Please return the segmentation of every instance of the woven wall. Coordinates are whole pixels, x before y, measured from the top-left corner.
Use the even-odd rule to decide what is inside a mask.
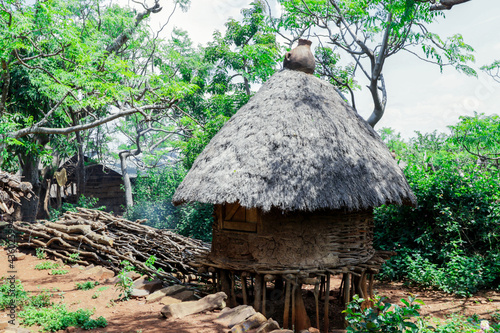
[[[272,270],[328,268],[336,268],[361,263],[370,259],[375,254],[372,246],[373,234],[373,212],[366,212],[346,213],[341,211],[301,212],[292,212],[286,213],[276,210],[263,214],[258,210],[248,210],[233,205],[216,205],[216,219],[214,223],[212,249],[209,259],[230,269],[263,269]],[[245,224],[245,216],[250,220]]]

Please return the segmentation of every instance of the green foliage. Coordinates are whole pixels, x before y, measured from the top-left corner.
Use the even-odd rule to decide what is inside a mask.
[[[53,275],[64,275],[70,272],[68,270],[64,270],[60,269],[61,270],[52,270],[50,274]]]
[[[54,332],[59,330],[63,330],[71,326],[80,327],[86,329],[102,328],[107,326],[107,320],[101,316],[97,319],[90,319],[93,313],[92,310],[79,309],[74,312],[67,310],[65,304],[57,304],[50,308],[34,309],[36,308],[28,308],[20,312],[19,316],[22,320],[21,324],[28,326],[39,325],[46,331],[50,331]]]
[[[47,261],[36,265],[34,269],[41,270],[56,269],[60,267],[60,264]]]
[[[87,282],[80,283],[76,283],[75,288],[79,290],[89,290],[95,288],[100,283],[97,281],[85,281]]]
[[[407,164],[404,173],[418,200],[418,208],[388,206],[375,209],[375,246],[382,249],[396,251],[399,255],[390,259],[384,266],[381,277],[391,279],[405,279],[409,283],[417,283],[424,287],[436,288],[463,296],[468,296],[482,289],[496,289],[500,287],[500,197],[500,172],[495,161],[482,160],[478,156],[469,154],[462,144],[467,144],[463,140],[470,140],[482,155],[499,153],[498,146],[484,144],[497,134],[490,133],[498,128],[498,118],[477,115],[473,118],[463,117],[457,126],[452,126],[455,132],[449,137],[433,133],[429,135],[420,134],[408,143],[407,149],[401,152],[401,157]],[[461,136],[456,133],[468,133]]]
[[[81,195],[78,200],[76,204],[67,203],[67,202],[63,203],[60,209],[49,208],[50,214],[50,220],[55,221],[62,215],[66,212],[78,212],[77,207],[92,209],[101,210],[105,210],[106,208],[105,206],[101,206],[97,207],[98,200],[100,199],[92,197],[88,197]],[[70,254],[70,258],[78,260],[79,256],[77,252],[72,254]]]
[[[69,260],[67,260],[71,263],[78,262],[76,261],[80,260],[80,253],[78,252],[73,253],[69,254]]]
[[[122,261],[121,264],[125,267],[117,274],[117,281],[115,285],[116,290],[120,292],[119,297],[120,300],[127,300],[129,299],[133,289],[133,279],[126,275],[128,272],[133,270],[133,268],[128,261]]]
[[[352,302],[348,304],[347,309],[343,311],[346,315],[345,319],[348,324],[347,332],[371,332],[388,333],[392,332],[397,333],[413,333],[420,332],[419,327],[423,327],[423,322],[419,315],[418,311],[424,303],[415,297],[410,296],[408,301],[401,299],[403,306],[395,305],[385,301],[385,299],[378,296],[373,300],[373,307],[368,307],[362,310],[362,304],[365,300],[355,295]]]
[[[24,305],[29,303],[29,295],[19,280],[16,280],[13,286],[14,286],[13,293],[11,291],[12,284],[8,281],[4,280],[0,287],[0,310],[3,310],[10,306],[14,304],[18,307],[23,307]]]
[[[36,257],[41,260],[45,259],[46,257],[45,249],[43,248],[36,248],[35,253],[36,251]]]
[[[33,295],[26,291],[20,281],[16,280],[14,284],[14,289],[11,289],[12,285],[8,280],[4,280],[0,287],[0,310],[3,310],[9,307],[13,304],[15,304],[17,308],[29,307],[36,308],[47,307],[53,304],[51,300],[52,295],[49,290],[45,289],[37,294]]]
[[[139,175],[134,186],[135,205],[127,210],[127,218],[132,220],[145,218],[149,220],[145,224],[158,228],[165,229],[175,229],[178,233],[207,241],[211,240],[211,227],[213,219],[213,206],[211,205],[196,203],[186,204],[178,207],[174,207],[171,201],[176,188],[181,182],[186,173],[185,169],[178,167],[166,167],[160,170],[156,169]]]
[[[468,318],[458,315],[452,315],[451,318],[443,322],[431,323],[420,317],[419,310],[424,303],[412,295],[407,300],[401,299],[402,306],[392,304],[386,301],[384,297],[376,296],[371,302],[373,306],[364,307],[362,304],[365,300],[355,295],[352,302],[348,304],[347,309],[344,311],[347,324],[346,332],[358,332],[367,333],[371,332],[388,333],[392,332],[397,333],[466,333],[488,333],[500,332],[500,327],[493,314],[492,318],[494,322],[490,322],[486,320],[481,320],[476,314]]]

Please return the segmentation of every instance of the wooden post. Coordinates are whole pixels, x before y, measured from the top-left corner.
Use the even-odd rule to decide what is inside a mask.
[[[350,273],[345,273],[343,274],[344,284],[344,296],[343,294],[344,307],[347,307],[347,305],[350,301],[350,288],[351,284],[350,279]]]
[[[374,297],[373,289],[374,281],[374,276],[373,272],[370,273],[369,288],[369,292],[368,290],[370,298],[373,299]]]
[[[289,317],[290,307],[291,287],[291,282],[292,281],[288,280],[285,283],[285,300],[284,307],[283,324],[283,328],[288,330],[289,326]]]
[[[262,275],[258,274],[256,274],[255,279],[254,298],[254,307],[257,312],[261,312],[262,294],[262,289],[263,279]]]
[[[291,294],[292,300],[292,330],[296,331],[295,330],[296,312],[296,298],[295,296],[297,288],[295,281],[293,283],[292,292],[292,296]]]
[[[316,284],[314,288],[314,292],[316,316],[316,328],[320,329],[319,316],[319,300],[320,284]]]
[[[247,285],[247,281],[245,272],[243,272],[241,276],[241,280],[242,290],[243,301],[244,305],[248,305]]]
[[[228,299],[230,296],[230,302],[232,307],[236,306],[237,304],[236,296],[235,283],[235,276],[234,272],[231,272],[231,295],[228,295]]]
[[[325,300],[323,301],[325,302],[324,311],[325,309],[324,316],[324,329],[325,333],[328,333],[329,329],[329,307],[330,279],[330,273],[327,273],[326,276]]]
[[[294,308],[295,312],[294,328],[297,333],[303,330],[307,330],[311,325],[310,320],[307,314],[302,294],[302,284],[297,284],[296,290],[294,296],[295,304]]]
[[[229,303],[230,301],[231,303],[231,285],[229,279],[229,273],[225,270],[222,269],[220,272],[221,276],[220,281],[221,279],[221,286],[222,292],[223,292],[227,295]]]

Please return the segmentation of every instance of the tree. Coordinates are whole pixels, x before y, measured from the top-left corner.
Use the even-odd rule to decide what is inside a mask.
[[[2,156],[8,156],[4,149],[10,150],[15,146],[25,145],[27,141],[38,143],[38,151],[46,151],[44,146],[48,141],[40,141],[41,137],[50,140],[56,135],[69,135],[74,138],[79,158],[78,172],[79,192],[84,185],[83,140],[81,132],[101,125],[121,117],[137,113],[147,114],[150,110],[163,110],[171,106],[173,101],[177,99],[177,90],[169,86],[169,77],[150,71],[137,71],[134,65],[145,64],[155,51],[147,48],[147,38],[149,31],[144,25],[148,16],[162,10],[157,0],[152,6],[144,6],[140,12],[114,5],[106,6],[97,0],[85,1],[38,1],[31,5],[9,0],[0,2],[0,28],[2,32],[0,60],[2,64],[1,80],[0,116],[2,120]],[[24,70],[24,80],[36,91],[35,95],[46,100],[43,109],[40,104],[31,117],[25,108],[15,108],[17,90],[13,90],[11,76],[19,68]],[[38,159],[35,155],[22,168],[37,171]],[[188,0],[174,0],[174,10],[179,6],[184,9]],[[37,206],[39,200],[33,200],[29,219],[33,219],[33,207]],[[38,176],[34,171],[28,180],[36,183]]]
[[[350,92],[353,106],[355,107],[353,89],[357,87],[354,78],[359,73],[369,81],[368,86],[373,102],[373,112],[367,121],[372,127],[383,117],[387,101],[387,93],[383,72],[386,59],[402,51],[408,52],[423,60],[436,63],[441,69],[449,64],[467,75],[476,75],[475,71],[467,64],[474,60],[472,47],[465,43],[461,35],[457,34],[444,40],[428,30],[427,26],[439,17],[444,16],[443,11],[470,0],[444,0],[440,1],[428,0],[365,0],[361,1],[339,0],[280,0],[283,14],[278,18],[272,19],[273,25],[282,36],[289,34],[288,40],[293,42],[308,31],[313,32],[321,45],[316,51],[317,59],[321,75],[335,81],[336,85]],[[354,61],[351,65],[339,71],[337,67],[339,54],[345,54]],[[333,47],[323,47],[324,42]]]

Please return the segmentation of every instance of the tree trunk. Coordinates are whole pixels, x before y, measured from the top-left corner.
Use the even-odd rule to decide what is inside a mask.
[[[78,150],[77,160],[77,164],[75,168],[77,183],[77,201],[80,197],[80,196],[85,194],[86,176],[84,158],[85,158],[83,150],[83,142],[80,132],[75,132]]]
[[[124,186],[125,191],[126,205],[128,207],[132,207],[133,205],[132,187],[131,184],[130,177],[127,170],[127,161],[128,157],[132,155],[129,151],[125,151],[119,153],[121,168]]]
[[[35,222],[39,204],[39,198],[41,187],[40,177],[38,171],[39,157],[33,154],[29,153],[22,157],[22,181],[30,182],[33,187],[33,193],[36,194],[29,199],[23,197],[21,200],[21,217],[23,221],[30,222]]]

